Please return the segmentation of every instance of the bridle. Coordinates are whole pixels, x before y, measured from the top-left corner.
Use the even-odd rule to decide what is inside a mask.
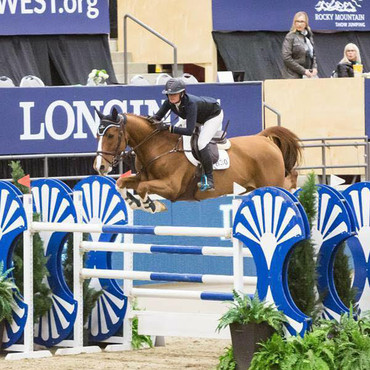
[[[124,114],[119,114],[120,119],[118,122],[111,120],[105,118],[101,120],[98,130],[97,135],[102,138],[106,133],[109,128],[114,127],[119,128],[117,144],[114,151],[96,151],[97,155],[100,156],[113,167],[114,167],[119,163],[121,159],[125,155],[119,149],[121,145],[122,137],[124,137],[127,144],[127,136],[125,128],[125,125],[127,121],[127,116]],[[111,161],[104,155],[109,155],[113,157]]]
[[[148,141],[154,136],[161,131],[157,128],[148,135],[140,142],[138,144],[127,151],[121,152],[120,148],[123,137],[126,141],[126,145],[129,145],[125,126],[127,121],[127,115],[123,113],[119,115],[120,119],[118,122],[104,118],[101,122],[98,128],[98,136],[103,137],[108,129],[112,127],[119,128],[117,144],[114,151],[97,151],[97,155],[100,156],[113,167],[117,166],[122,159],[126,164],[131,165],[131,159],[134,155],[136,150],[141,146]],[[153,162],[162,157],[168,154],[183,151],[182,149],[179,149],[180,137],[173,149],[157,156],[152,159],[145,165],[142,163],[143,167],[141,169],[137,174],[138,174],[148,168]],[[108,155],[114,157],[110,160],[105,156]]]

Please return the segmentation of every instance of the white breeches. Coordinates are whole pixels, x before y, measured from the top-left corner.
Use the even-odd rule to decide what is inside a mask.
[[[217,116],[207,121],[202,125],[199,125],[200,129],[200,132],[198,142],[198,146],[199,150],[201,150],[205,148],[218,131],[222,130],[223,116],[224,118],[223,110],[221,110],[220,114]]]

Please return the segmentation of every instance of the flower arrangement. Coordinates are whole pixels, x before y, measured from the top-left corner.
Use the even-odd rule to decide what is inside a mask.
[[[87,85],[90,86],[106,85],[106,81],[109,77],[106,70],[104,69],[99,70],[97,69],[93,69],[88,76],[88,81]]]

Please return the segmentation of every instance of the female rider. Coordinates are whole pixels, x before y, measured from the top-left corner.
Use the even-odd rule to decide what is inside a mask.
[[[199,127],[200,131],[198,140],[199,158],[203,168],[205,177],[203,181],[198,185],[202,191],[214,191],[213,169],[213,165],[209,147],[209,143],[216,133],[222,126],[223,116],[223,112],[218,102],[214,98],[206,97],[200,97],[186,93],[185,82],[179,78],[172,78],[168,80],[162,93],[166,94],[168,99],[163,103],[158,112],[152,117],[160,122],[170,110],[181,118],[186,119],[186,127],[177,127],[173,125],[168,125],[163,122],[159,125],[159,130],[168,130],[172,133],[191,136],[194,132],[195,128]]]

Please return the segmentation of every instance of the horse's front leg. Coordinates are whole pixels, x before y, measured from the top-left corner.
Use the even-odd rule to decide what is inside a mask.
[[[134,210],[143,208],[142,201],[142,200],[134,196],[134,195],[127,191],[127,189],[131,189],[136,190],[139,183],[139,179],[135,176],[128,176],[130,177],[125,177],[119,178],[116,182],[116,188],[117,190],[125,201],[130,207],[130,208]]]
[[[166,211],[167,207],[161,202],[157,200],[152,200],[148,194],[156,194],[160,195],[169,200],[173,200],[178,198],[178,193],[179,189],[177,189],[176,185],[164,180],[151,180],[149,181],[144,181],[139,184],[136,190],[138,194],[142,200],[142,209],[148,212],[155,213]]]

